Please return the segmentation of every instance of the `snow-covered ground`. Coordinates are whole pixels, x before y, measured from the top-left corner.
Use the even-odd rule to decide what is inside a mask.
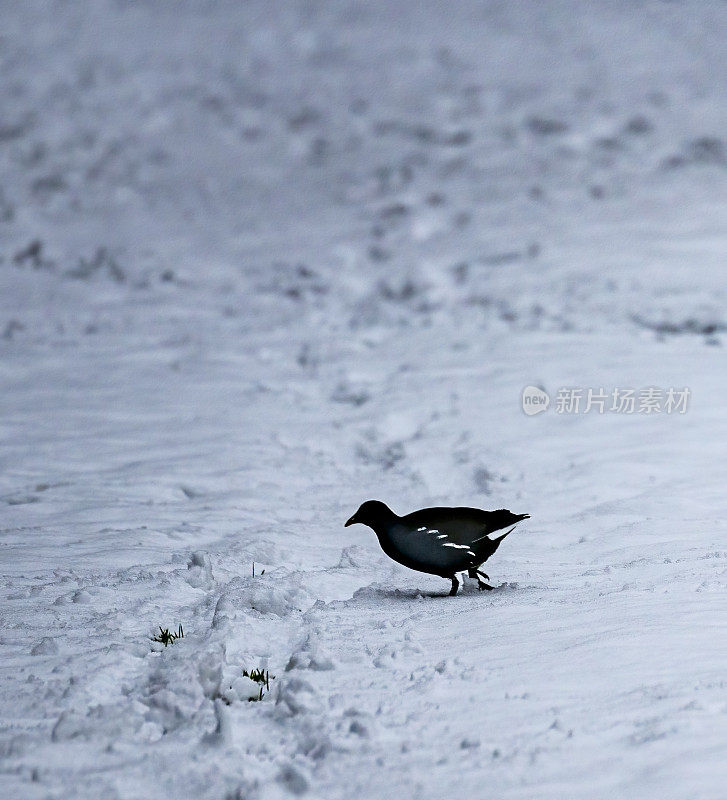
[[[727,4],[720,2],[274,2],[83,0],[0,0],[0,777],[2,798],[236,798],[240,800],[379,798],[725,798],[727,719],[727,385],[723,344],[727,294]],[[471,582],[453,599],[446,581],[401,568],[383,555],[371,530],[342,524],[368,497],[384,500],[400,513],[435,504],[507,508],[531,514],[486,566],[497,590],[480,595]],[[556,413],[558,388],[690,388],[688,413]],[[553,398],[548,412],[526,417],[519,396],[527,385],[542,386]],[[243,670],[269,669],[270,691],[256,703]],[[185,637],[166,648],[149,641],[158,629],[183,624]]]

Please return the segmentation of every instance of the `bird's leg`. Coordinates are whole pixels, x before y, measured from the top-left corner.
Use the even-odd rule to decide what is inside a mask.
[[[469,577],[476,579],[478,584],[478,588],[480,591],[487,590],[493,590],[494,587],[484,582],[481,578],[485,578],[488,580],[490,579],[488,575],[482,572],[476,568],[470,568],[468,572]]]
[[[456,596],[459,586],[459,582],[455,574],[451,578],[452,584],[449,596]]]

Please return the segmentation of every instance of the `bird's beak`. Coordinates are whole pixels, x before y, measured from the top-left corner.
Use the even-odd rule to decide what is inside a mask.
[[[357,522],[355,513],[354,515],[347,520],[344,526],[345,527],[347,527]]]

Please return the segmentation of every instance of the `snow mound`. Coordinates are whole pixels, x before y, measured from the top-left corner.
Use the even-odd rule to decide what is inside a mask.
[[[193,588],[210,589],[214,584],[214,580],[210,556],[206,553],[202,551],[196,551],[191,554],[188,564],[186,580]]]
[[[238,614],[245,614],[251,610],[264,615],[270,615],[283,618],[303,611],[312,605],[314,600],[310,593],[298,586],[285,585],[286,573],[280,569],[261,577],[237,578],[229,583],[217,601],[212,622],[213,627],[218,627],[226,620],[234,620]]]
[[[31,651],[31,655],[54,655],[58,653],[58,646],[55,640],[49,637],[44,637],[42,640],[32,647]]]
[[[316,639],[315,635],[311,633],[307,636],[305,640],[301,645],[291,656],[286,667],[286,672],[297,669],[319,671],[327,671],[335,669],[335,665],[333,660]]]

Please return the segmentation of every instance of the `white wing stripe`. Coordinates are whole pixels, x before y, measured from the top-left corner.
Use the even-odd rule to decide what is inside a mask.
[[[464,550],[466,550],[468,555],[473,558],[476,557],[476,553],[471,548],[472,544],[459,544],[447,540],[451,539],[447,533],[442,533],[437,529],[429,529],[425,526],[422,526],[416,529],[418,533],[425,533],[436,537],[438,546]]]

